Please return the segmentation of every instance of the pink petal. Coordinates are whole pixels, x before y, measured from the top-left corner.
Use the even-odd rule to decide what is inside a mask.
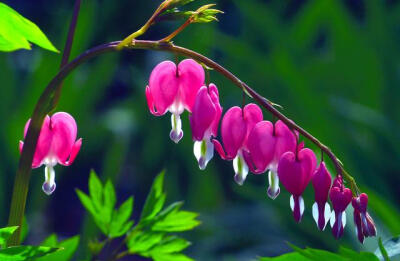
[[[222,139],[227,156],[227,158],[232,159],[236,157],[238,151],[244,143],[246,136],[246,123],[243,117],[242,110],[240,107],[234,106],[229,109],[225,114],[222,120],[221,129],[221,133]]]
[[[214,139],[212,139],[213,144],[215,149],[223,160],[229,160],[233,159],[231,158],[228,159],[226,154],[221,144],[218,140]]]
[[[74,144],[72,148],[71,153],[69,157],[69,160],[65,162],[61,162],[59,163],[65,166],[70,166],[74,161],[77,155],[80,150],[82,144],[82,140],[80,137]]]
[[[172,104],[176,98],[178,94],[179,86],[177,74],[177,70],[176,66],[173,62],[169,61],[165,61],[158,64],[153,70],[150,76],[148,88],[146,88],[146,95],[150,112],[155,115],[161,115],[165,114],[168,109]]]
[[[250,133],[247,140],[246,146],[249,151],[251,155],[252,161],[256,168],[256,172],[259,173],[265,172],[267,167],[273,159],[274,155],[276,138],[273,135],[273,124],[268,121],[259,121],[254,127]]]
[[[46,116],[44,119],[40,133],[35,152],[32,164],[32,168],[36,168],[41,166],[43,160],[48,154],[50,149],[52,138],[52,134],[50,130],[50,117]],[[26,124],[24,130],[24,137],[26,136],[30,123],[30,119],[29,119]],[[20,142],[20,153],[22,153],[23,143],[24,142]]]
[[[274,134],[276,138],[275,156],[274,159],[277,163],[278,162],[280,158],[285,152],[290,151],[295,152],[296,146],[297,140],[296,142],[296,137],[292,131],[280,120],[278,120],[275,124],[275,130]]]
[[[246,133],[245,140],[246,140],[249,134],[255,125],[257,123],[263,120],[263,115],[261,110],[258,105],[254,104],[255,103],[250,103],[245,106],[243,110],[243,116],[246,123],[247,128],[246,129]]]
[[[74,119],[70,114],[63,112],[59,112],[52,115],[51,120],[51,130],[53,134],[53,138],[51,148],[52,153],[56,155],[59,163],[65,163],[69,157],[73,148],[77,134],[77,127],[76,123]]]
[[[352,194],[351,190],[347,188],[333,187],[332,187],[330,191],[329,197],[332,203],[333,208],[335,211],[337,213],[345,211],[345,210],[350,203],[352,199]]]
[[[218,134],[218,129],[219,123],[222,113],[222,108],[219,101],[219,96],[217,87],[213,84],[210,84],[208,88],[209,88],[209,93],[212,100],[216,109],[216,114],[213,122],[211,131],[213,136],[216,137]]]
[[[203,86],[198,92],[194,106],[190,117],[190,121],[192,132],[193,139],[199,141],[203,140],[205,132],[210,129],[216,115],[217,111],[208,92],[207,86]]]
[[[332,181],[331,175],[326,167],[324,162],[321,162],[319,167],[314,174],[312,179],[312,183],[315,193],[315,201],[319,203],[319,205],[324,205],[328,198],[329,192],[331,187]]]
[[[205,76],[203,67],[198,63],[192,59],[186,59],[179,63],[178,67],[179,83],[179,88],[182,101],[186,109],[191,112],[193,108],[198,90],[204,85],[204,80]]]

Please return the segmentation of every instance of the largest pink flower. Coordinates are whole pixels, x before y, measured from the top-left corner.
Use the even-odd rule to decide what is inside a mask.
[[[172,113],[171,118],[172,129],[170,133],[170,138],[177,143],[183,136],[183,132],[181,126],[181,121],[180,116],[185,109],[191,113],[195,102],[196,95],[200,87],[204,85],[204,70],[200,64],[191,59],[187,59],[180,62],[177,67],[172,61],[164,61],[158,64],[153,70],[150,76],[149,84],[146,88],[146,96],[149,109],[152,114],[156,116],[160,116],[165,114],[168,111]]]
[[[50,117],[46,115],[41,129],[34,156],[32,164],[32,168],[37,168],[45,164],[45,181],[42,188],[45,193],[49,195],[53,193],[56,187],[54,166],[58,164],[69,166],[73,163],[80,149],[82,142],[82,138],[76,141],[77,133],[77,126],[75,120],[70,114],[63,112],[58,112]],[[24,133],[25,138],[30,123],[29,119],[25,126]],[[21,153],[23,148],[24,143],[20,140],[19,148]]]

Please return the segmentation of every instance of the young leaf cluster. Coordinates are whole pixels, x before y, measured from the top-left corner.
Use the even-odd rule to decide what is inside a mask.
[[[173,260],[182,261],[193,260],[181,252],[189,246],[190,242],[173,234],[173,233],[186,231],[194,228],[201,223],[197,220],[198,214],[193,212],[182,210],[183,202],[176,202],[164,208],[166,195],[163,191],[164,172],[158,175],[155,179],[146,200],[138,222],[133,228],[133,223],[130,219],[133,207],[133,199],[132,197],[125,201],[118,209],[114,209],[116,201],[114,186],[108,181],[103,185],[93,170],[90,175],[89,184],[89,193],[88,195],[77,189],[77,193],[81,201],[84,206],[92,216],[96,224],[108,239],[124,236],[123,243],[126,244],[127,251],[113,254],[116,258],[128,255],[138,255],[158,261],[164,261]],[[106,243],[97,240],[90,243],[91,252],[96,255],[100,253]]]
[[[58,246],[34,246],[24,245],[12,247],[6,247],[6,242],[14,233],[18,227],[14,226],[10,227],[0,228],[0,243],[1,247],[0,252],[0,260],[5,261],[14,261],[37,260],[42,260],[41,257],[45,258],[44,257],[52,253],[56,254],[57,253],[61,253],[64,251],[59,251],[63,249]],[[45,259],[48,260],[56,260],[54,259]],[[59,260],[63,261],[62,259]]]

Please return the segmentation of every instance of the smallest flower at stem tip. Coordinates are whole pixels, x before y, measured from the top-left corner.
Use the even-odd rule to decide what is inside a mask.
[[[219,102],[219,98],[217,86],[211,83],[208,87],[204,86],[200,88],[197,94],[194,106],[192,110],[192,113],[189,117],[192,133],[192,137],[194,141],[194,154],[198,162],[200,170],[204,170],[214,154],[214,146],[211,140],[212,137],[216,137],[218,132],[218,127],[222,112],[222,108]]]
[[[246,105],[243,109],[237,106],[231,107],[225,114],[222,120],[221,127],[221,132],[223,147],[218,140],[214,139],[212,141],[217,151],[223,160],[233,160],[233,166],[235,174],[234,179],[237,184],[243,185],[248,173],[248,165],[244,159],[243,152],[247,149],[246,144],[249,133],[258,122],[262,121],[263,117],[261,109],[255,104],[251,103]]]
[[[331,186],[332,180],[331,175],[325,165],[325,162],[322,161],[319,167],[314,174],[312,179],[312,183],[315,193],[315,202],[312,208],[312,214],[315,221],[319,229],[322,231],[324,230],[326,225],[330,218],[331,214],[330,206],[327,202],[329,193]]]
[[[331,214],[330,224],[332,228],[332,232],[335,238],[338,239],[343,235],[344,228],[346,224],[346,215],[345,210],[352,200],[352,192],[349,188],[345,188],[341,176],[338,176],[334,181],[331,189],[329,195],[329,197],[332,203],[333,211],[332,216]]]
[[[42,187],[43,191],[48,195],[52,194],[56,188],[54,166],[58,164],[69,166],[73,163],[80,149],[82,143],[82,139],[76,140],[77,132],[77,126],[75,120],[70,114],[63,112],[58,112],[50,117],[47,115],[44,120],[38,140],[32,164],[32,168],[37,168],[45,164],[45,181]],[[25,126],[24,133],[24,137],[26,136],[30,123],[29,119]],[[20,141],[19,147],[21,154],[23,149],[24,143]]]
[[[163,116],[167,111],[171,112],[171,121],[172,129],[170,133],[170,138],[177,144],[183,136],[182,125],[180,116],[185,109],[190,112],[192,112],[198,90],[204,85],[205,74],[202,66],[192,59],[185,59],[177,65],[171,61],[163,61],[156,66],[151,73],[148,85],[145,92],[149,109],[152,114],[156,116]]]
[[[356,225],[356,233],[358,238],[361,243],[363,243],[365,237],[369,237],[376,236],[377,232],[376,231],[376,227],[373,220],[367,211],[368,198],[367,194],[363,193],[362,193],[357,197],[353,197],[352,201],[352,205],[354,209],[353,218],[354,216],[354,221]]]

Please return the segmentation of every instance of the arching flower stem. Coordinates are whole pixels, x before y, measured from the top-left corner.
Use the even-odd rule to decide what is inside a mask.
[[[55,94],[59,88],[61,82],[76,68],[91,58],[107,53],[120,51],[117,47],[122,42],[118,41],[97,46],[91,49],[86,51],[64,66],[50,82],[39,98],[31,118],[31,123],[26,135],[24,147],[20,158],[14,186],[9,219],[9,225],[14,225],[21,226],[24,214],[33,157],[40,131],[45,115],[52,111],[57,105],[59,99],[55,99]],[[222,66],[210,59],[192,50],[169,43],[157,41],[135,40],[125,47],[125,49],[140,49],[166,51],[175,54],[182,55],[194,59],[203,64],[213,69],[228,79],[245,92],[275,117],[285,123],[289,128],[297,131],[304,137],[309,140],[322,150],[332,161],[336,169],[337,175],[342,175],[349,185],[355,195],[359,194],[359,190],[353,177],[345,171],[340,161],[330,149],[316,138],[283,114],[275,108],[273,103],[263,97],[233,74]],[[19,234],[9,242],[9,245],[15,245],[19,244]]]

